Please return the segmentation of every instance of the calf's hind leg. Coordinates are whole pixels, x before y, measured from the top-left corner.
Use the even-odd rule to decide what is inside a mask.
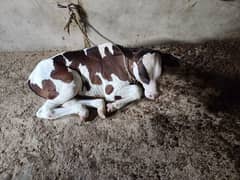
[[[77,114],[79,115],[81,120],[83,120],[87,118],[89,114],[89,112],[86,106],[97,108],[98,115],[102,118],[104,119],[105,117],[105,101],[102,99],[93,99],[81,100],[73,99],[66,102],[60,107],[50,101],[48,101],[39,109],[41,110],[37,112],[37,116],[40,118],[49,119],[55,119],[68,115],[73,114]]]
[[[80,120],[84,120],[88,117],[89,113],[88,109],[77,100],[76,99],[72,99],[72,100],[65,102],[61,107],[57,107],[53,109],[52,108],[52,113],[50,119],[55,119],[68,115],[74,114],[78,114],[80,118]]]
[[[58,99],[51,100],[47,100],[39,109],[36,114],[36,115],[38,118],[47,119],[56,119],[61,117],[64,116],[72,114],[79,114],[81,118],[82,117],[86,117],[88,115],[88,111],[85,106],[82,105],[74,100],[69,100],[74,97],[74,93],[70,94],[68,95],[70,96],[62,95],[59,92],[59,96]],[[62,98],[60,97],[63,96]]]
[[[86,111],[86,108],[78,103],[74,102],[68,103],[70,105],[75,108],[71,109],[67,106],[60,108],[59,106],[69,101],[75,96],[76,96],[79,91],[80,90],[82,85],[81,80],[77,72],[74,71],[72,72],[73,76],[73,80],[69,83],[68,83],[61,81],[56,81],[52,80],[56,88],[56,90],[58,94],[54,99],[48,99],[40,108],[36,113],[37,117],[45,119],[54,119],[70,114],[76,113],[76,107],[78,106],[80,110],[78,111],[83,114],[85,114],[82,112]],[[48,91],[47,87],[42,91]]]

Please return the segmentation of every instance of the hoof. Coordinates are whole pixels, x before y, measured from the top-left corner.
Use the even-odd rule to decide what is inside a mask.
[[[81,109],[83,110],[79,111],[78,116],[79,114],[80,121],[84,121],[89,117],[89,113],[88,109]]]
[[[84,122],[88,117],[89,116],[85,116],[79,115],[80,122]]]
[[[107,112],[113,112],[117,110],[115,107],[114,103],[108,103],[107,106]]]
[[[50,110],[45,110],[39,109],[36,114],[36,117],[42,119],[51,120],[55,119],[55,118],[52,111]]]
[[[98,115],[101,117],[99,118],[105,119],[106,118],[105,113],[106,113],[106,109],[105,106],[101,108],[99,108],[97,109]]]

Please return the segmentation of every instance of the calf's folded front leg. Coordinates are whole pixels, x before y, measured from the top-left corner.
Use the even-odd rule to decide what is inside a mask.
[[[105,102],[103,99],[89,99],[85,100],[78,100],[80,104],[81,103],[83,105],[96,108],[99,116],[103,119],[107,118],[106,117],[105,115],[106,111]]]
[[[117,97],[121,98],[111,103],[108,103],[107,106],[107,111],[110,112],[117,110],[130,103],[131,102],[135,101],[141,98],[143,94],[142,88],[137,85],[131,85],[127,86],[118,90],[115,94],[115,97]]]

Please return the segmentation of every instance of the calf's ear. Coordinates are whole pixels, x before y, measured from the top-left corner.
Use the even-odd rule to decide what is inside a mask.
[[[163,66],[174,67],[179,67],[181,62],[181,60],[177,57],[170,54],[165,54],[161,53],[162,60],[162,64]]]
[[[150,82],[150,78],[146,69],[143,63],[142,64],[142,60],[138,65],[139,76],[140,76],[141,81],[147,84],[151,83]]]

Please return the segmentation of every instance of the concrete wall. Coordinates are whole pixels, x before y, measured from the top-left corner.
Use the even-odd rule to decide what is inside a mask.
[[[143,0],[82,0],[85,8],[88,13],[90,23],[94,25],[99,31],[114,41],[125,45],[156,44],[164,40],[194,42],[207,39],[216,39],[240,37],[240,0],[234,0],[229,1],[215,0],[153,0],[149,1]],[[13,0],[9,1],[5,0],[1,0],[0,17],[0,51],[23,50],[37,50],[62,48],[71,49],[78,49],[83,47],[80,31],[75,27],[70,36],[63,30],[65,24],[68,16],[66,10],[57,8],[57,2],[68,2],[63,0]],[[90,37],[97,43],[106,42],[93,32],[90,32]]]

